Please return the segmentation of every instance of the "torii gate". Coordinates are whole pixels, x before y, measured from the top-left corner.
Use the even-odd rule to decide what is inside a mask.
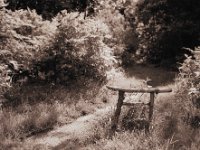
[[[150,101],[146,104],[149,106],[149,110],[148,123],[149,121],[148,129],[147,129],[149,133],[149,128],[152,121],[153,116],[154,102],[155,98],[155,94],[162,93],[167,93],[172,92],[172,89],[170,88],[151,88],[133,89],[128,89],[115,87],[109,86],[107,86],[107,88],[114,91],[118,91],[118,100],[116,109],[114,115],[112,119],[111,127],[111,131],[110,136],[112,136],[115,132],[116,131],[119,118],[121,111],[122,104],[123,105],[132,105],[135,103],[126,103],[122,101],[126,98],[125,97],[124,94],[127,93],[150,93]]]

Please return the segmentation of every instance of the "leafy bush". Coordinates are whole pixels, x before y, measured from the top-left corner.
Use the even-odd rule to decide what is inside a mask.
[[[131,50],[137,48],[138,42],[136,34],[135,34],[133,29],[130,24],[130,20],[133,18],[129,17],[133,14],[136,3],[136,1],[126,0],[127,1],[118,0],[114,1],[110,0],[100,0],[96,2],[95,9],[95,18],[97,18],[101,20],[105,23],[107,24],[111,31],[112,37],[114,38],[105,39],[106,44],[108,44],[114,50],[114,54],[118,60],[118,64],[126,63],[125,64],[129,61],[128,57],[131,57],[131,54],[127,53],[126,49]]]
[[[7,10],[2,10],[1,13],[1,31],[2,35],[1,42],[1,51],[2,75],[8,84],[10,80],[15,81],[20,79],[19,74],[23,78],[26,76],[38,79],[42,78],[46,80],[53,80],[54,76],[58,77],[59,82],[65,81],[82,76],[91,76],[92,78],[96,78],[106,76],[106,69],[112,66],[114,61],[112,48],[107,41],[112,39],[112,36],[109,27],[101,20],[90,19],[84,20],[82,14],[74,13],[68,14],[65,10],[52,21],[43,21],[41,17],[37,15],[35,11],[23,11],[21,10],[14,12]],[[58,30],[58,21],[61,20],[60,25]]]
[[[195,58],[191,59],[193,58],[190,56],[187,57],[187,58],[179,69],[180,69],[179,82],[180,80],[179,87],[179,94],[182,95],[182,107],[187,115],[187,120],[191,126],[195,128],[199,128],[200,126],[200,64],[200,56],[199,52],[200,48],[198,46],[192,53],[194,54]]]
[[[123,52],[125,45],[125,31],[126,33],[125,25],[125,21],[123,16],[116,10],[115,9],[112,5],[106,5],[107,3],[103,5],[101,9],[99,7],[98,13],[96,16],[96,18],[101,20],[106,24],[107,24],[110,30],[110,32],[112,36],[112,38],[108,36],[104,39],[105,43],[109,45],[114,50],[114,54],[117,56],[121,54]]]
[[[58,15],[56,19],[61,21],[58,29],[55,35],[53,42],[44,50],[44,54],[39,61],[35,61],[33,67],[37,68],[39,78],[42,78],[42,76],[50,81],[55,81],[59,83],[65,83],[73,80],[80,81],[86,77],[93,79],[104,80],[106,76],[107,69],[111,68],[115,60],[113,56],[113,51],[104,41],[105,37],[109,37],[110,31],[106,24],[99,20],[90,19],[84,20],[84,18],[77,13],[72,13],[68,14],[65,10],[61,15]]]
[[[27,71],[31,69],[31,65],[34,60],[39,60],[43,55],[43,49],[52,42],[54,36],[57,28],[57,21],[43,21],[41,17],[37,15],[35,11],[22,11],[22,10],[14,12],[5,9],[1,9],[0,12],[1,19],[0,24],[0,44],[1,42],[0,51],[0,64],[1,62],[0,69],[0,90],[1,94],[0,95],[6,91],[6,89],[10,87],[13,80],[17,73],[23,76],[23,78],[28,75]]]
[[[84,13],[69,13],[65,10],[51,21],[46,21],[33,10],[20,10],[13,12],[4,8],[0,10],[1,19],[0,24],[0,79],[0,102],[4,101],[3,105],[3,109],[8,106],[17,107],[25,103],[33,105],[42,102],[49,104],[58,99],[66,101],[66,96],[59,97],[54,95],[55,86],[48,84],[46,86],[41,86],[41,81],[45,81],[51,83],[63,84],[68,85],[73,81],[77,83],[70,88],[78,87],[77,86],[82,88],[77,92],[82,94],[73,93],[73,95],[80,96],[75,100],[68,97],[69,101],[75,101],[76,104],[82,97],[88,100],[93,101],[99,87],[98,83],[102,83],[111,74],[115,73],[113,71],[114,65],[116,61],[113,54],[115,49],[122,49],[122,41],[120,38],[123,32],[123,17],[116,12],[119,16],[114,19],[121,25],[118,28],[113,20],[110,24],[111,16],[108,20],[104,19],[106,14],[103,15],[96,18],[84,18]],[[26,118],[23,123],[28,125],[21,130],[30,130],[38,126],[28,122],[34,122],[34,117],[33,120]],[[46,120],[39,121],[42,127],[49,122],[48,115]],[[91,94],[90,98],[85,98],[87,91]],[[32,81],[37,83],[35,87],[30,85]],[[75,117],[81,115],[75,109]],[[83,92],[83,86],[87,86],[89,88]],[[21,124],[21,122],[16,123],[17,129]],[[95,80],[95,85],[90,84]],[[83,113],[88,112],[83,109]],[[62,116],[66,116],[65,111]],[[114,41],[112,37],[118,37],[114,39]],[[116,42],[120,39],[120,43]],[[47,91],[43,90],[47,87]],[[20,134],[17,130],[16,134]]]

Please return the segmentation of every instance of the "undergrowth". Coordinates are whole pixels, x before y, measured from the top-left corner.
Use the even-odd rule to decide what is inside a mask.
[[[145,132],[138,130],[131,131],[129,130],[120,130],[114,135],[112,139],[107,138],[106,136],[101,133],[101,139],[94,142],[96,143],[87,145],[85,149],[106,149],[104,150],[125,149],[129,150],[136,149],[163,149],[161,150],[182,149],[180,150],[187,149],[198,150],[200,147],[200,135],[199,126],[200,122],[199,117],[199,77],[200,73],[199,58],[199,48],[197,48],[193,51],[195,58],[188,57],[180,67],[180,72],[176,79],[175,85],[173,87],[173,93],[168,96],[158,97],[157,101],[158,101],[155,105],[153,127],[150,134],[145,134]],[[125,110],[122,116],[126,115]],[[110,125],[107,125],[108,129],[110,128]]]
[[[18,97],[18,101],[14,103],[15,108],[11,105],[4,107],[2,107],[0,115],[0,137],[1,141],[0,145],[6,149],[13,148],[17,148],[20,144],[21,148],[26,149],[26,145],[22,144],[24,140],[33,135],[41,133],[45,133],[57,127],[65,125],[72,122],[79,117],[92,113],[97,109],[95,108],[100,108],[106,104],[103,100],[105,95],[104,90],[100,90],[101,86],[98,86],[95,84],[85,87],[76,89],[72,88],[67,88],[64,86],[53,86],[47,85],[44,90],[44,86],[33,85],[24,87],[24,89],[20,89],[21,93],[16,88],[16,91],[8,95],[13,95],[14,98]],[[89,90],[92,86],[93,90]],[[30,96],[30,93],[34,93],[34,94]]]

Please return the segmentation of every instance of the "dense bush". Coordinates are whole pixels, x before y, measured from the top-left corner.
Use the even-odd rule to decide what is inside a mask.
[[[74,79],[78,81],[85,77],[92,79],[96,79],[100,80],[105,79],[107,69],[112,66],[114,62],[113,51],[104,41],[107,39],[109,40],[110,30],[106,24],[100,20],[91,19],[87,18],[85,21],[82,16],[78,16],[78,13],[73,13],[67,14],[67,12],[63,12],[62,15],[58,15],[56,19],[62,18],[53,43],[49,45],[48,49],[45,49],[46,55],[44,55],[43,59],[35,64],[39,69],[39,71],[49,78],[51,76],[60,83],[67,82]]]
[[[111,27],[107,25],[103,19],[85,18],[83,13],[69,13],[65,10],[51,21],[44,21],[35,11],[25,10],[20,10],[13,12],[9,10],[3,9],[1,11],[1,44],[0,48],[1,74],[1,87],[5,86],[9,87],[11,82],[19,82],[21,85],[23,82],[32,81],[36,82],[41,81],[60,83],[66,83],[73,80],[80,81],[86,77],[89,77],[86,79],[97,79],[100,81],[104,81],[108,73],[107,69],[112,68],[115,61],[113,54],[113,48],[114,42],[112,39],[113,33],[110,29]],[[1,90],[2,94],[5,90],[4,88]]]
[[[137,6],[135,14],[130,17],[135,19],[129,21],[132,22],[132,25],[138,35],[139,44],[137,49],[133,49],[134,54],[133,57],[135,60],[148,61],[154,63],[166,65],[175,64],[176,62],[184,60],[184,53],[191,54],[186,50],[182,47],[188,47],[193,48],[199,44],[199,32],[200,30],[199,23],[200,3],[198,0],[191,0],[193,1],[187,0],[182,1],[174,0],[176,1],[166,0],[157,1],[153,0],[147,1],[140,1]]]
[[[40,60],[44,53],[43,49],[52,42],[54,36],[57,28],[57,21],[49,22],[51,21],[43,21],[41,17],[37,15],[35,11],[22,11],[22,10],[14,12],[5,9],[1,9],[0,12],[0,44],[1,42],[0,49],[0,61],[1,65],[0,69],[1,87],[1,92],[5,92],[6,88],[10,86],[10,84],[15,77],[13,77],[17,74],[21,74],[23,77],[27,76],[27,71],[32,69],[30,67],[34,59],[35,61]]]

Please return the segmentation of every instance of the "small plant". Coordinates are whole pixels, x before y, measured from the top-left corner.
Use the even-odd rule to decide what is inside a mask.
[[[199,53],[199,49],[198,47],[193,51],[192,51],[194,54],[194,58],[193,58],[190,56],[187,57],[187,58],[179,69],[180,71],[179,78],[178,78],[180,82],[179,83],[179,87],[178,91],[180,95],[182,95],[184,101],[182,101],[184,107],[183,108],[188,115],[189,122],[190,120],[192,125],[196,124],[196,128],[197,127],[200,126],[193,122],[197,122],[196,121],[200,123],[200,121],[198,118],[198,117],[200,114],[199,106],[200,88],[200,64],[199,58],[200,58],[198,51]]]

